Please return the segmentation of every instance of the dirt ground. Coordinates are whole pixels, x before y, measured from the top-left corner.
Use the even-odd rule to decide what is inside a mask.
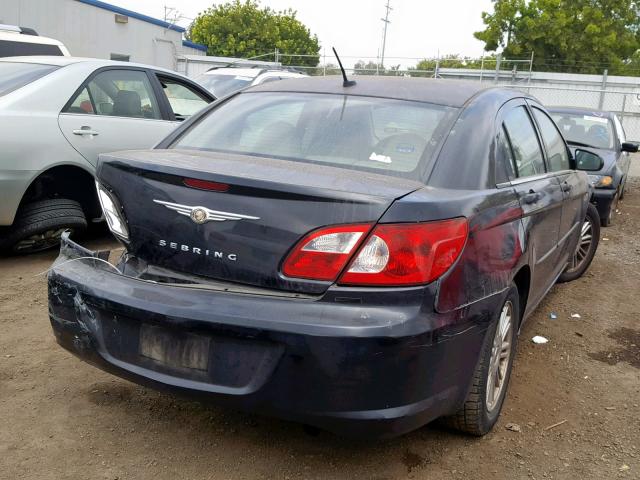
[[[599,251],[587,276],[573,283],[555,286],[523,329],[508,398],[500,420],[493,432],[483,438],[471,438],[430,426],[403,437],[385,442],[355,442],[324,433],[312,436],[299,425],[183,401],[121,380],[83,363],[56,345],[48,321],[45,277],[37,274],[48,268],[56,254],[48,253],[21,258],[0,258],[0,479],[351,479],[593,479],[640,479],[640,204],[640,178],[633,179],[613,226],[603,230]],[[107,234],[89,241],[92,247],[110,245]],[[550,339],[547,345],[534,345],[530,338],[540,334]],[[507,429],[507,424],[518,424],[520,432]]]

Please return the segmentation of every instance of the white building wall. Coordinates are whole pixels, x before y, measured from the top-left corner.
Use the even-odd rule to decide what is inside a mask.
[[[182,33],[128,16],[128,23],[123,24],[115,22],[116,12],[72,0],[0,0],[0,23],[17,25],[34,28],[41,35],[58,39],[65,44],[73,56],[82,56],[109,59],[111,54],[130,55],[130,61],[158,66],[175,70],[177,65],[177,57],[183,54],[201,54],[205,53],[182,45]]]

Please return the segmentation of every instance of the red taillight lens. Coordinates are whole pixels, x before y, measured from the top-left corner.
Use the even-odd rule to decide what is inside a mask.
[[[389,286],[414,285],[430,283],[446,272],[454,263],[464,248],[468,231],[467,221],[463,217],[449,220],[412,224],[381,224],[376,226],[367,241],[359,250],[337,283],[344,285],[366,285]]]
[[[371,228],[370,224],[358,224],[356,225],[345,225],[323,228],[309,234],[300,241],[288,256],[283,264],[282,272],[289,277],[305,278],[317,280],[334,281],[347,264],[353,253]]]
[[[464,247],[469,232],[466,218],[456,218],[451,220],[406,224],[378,224],[367,237],[371,224],[346,225],[323,228],[309,234],[298,243],[283,263],[283,273],[290,277],[329,281],[335,281],[339,274],[345,270],[337,282],[342,285],[404,286],[430,283],[446,272],[458,258]]]

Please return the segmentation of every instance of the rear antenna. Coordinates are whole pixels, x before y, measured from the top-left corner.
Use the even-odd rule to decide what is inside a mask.
[[[348,80],[346,73],[339,56],[334,46],[332,49],[337,60],[343,77],[343,87],[350,87],[356,85],[356,81],[352,80]]]

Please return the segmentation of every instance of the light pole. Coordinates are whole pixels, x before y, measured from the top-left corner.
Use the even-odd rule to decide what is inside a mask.
[[[385,18],[380,19],[384,22],[383,44],[382,46],[381,63],[381,64],[384,68],[384,62],[386,42],[387,30],[388,24],[391,23],[389,19],[389,14],[392,9],[390,6],[390,0],[387,0]]]

